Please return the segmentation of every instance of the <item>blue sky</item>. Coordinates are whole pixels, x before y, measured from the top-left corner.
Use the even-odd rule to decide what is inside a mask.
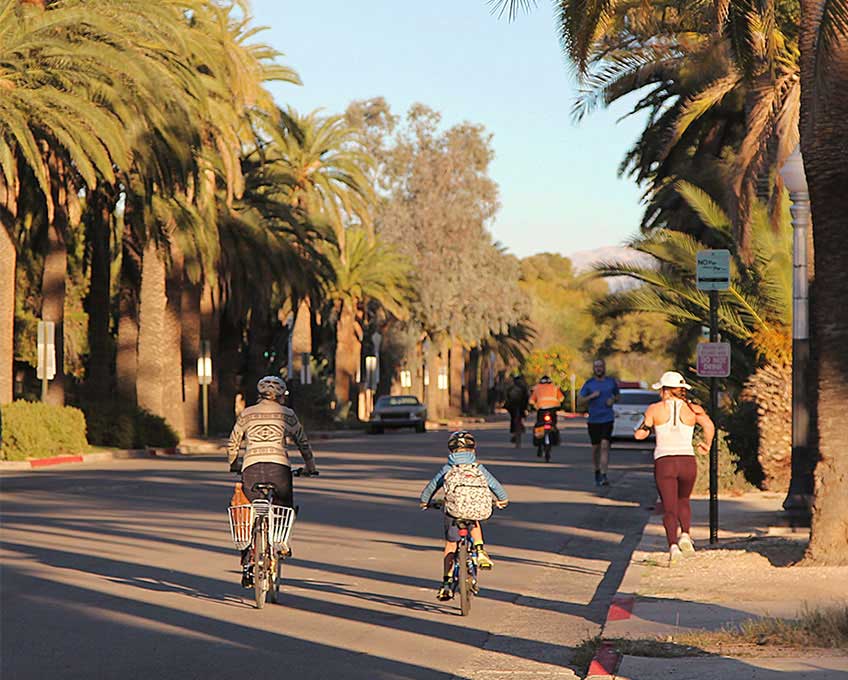
[[[538,10],[511,23],[491,15],[485,0],[430,0],[424,3],[407,0],[322,0],[318,2],[282,0],[250,0],[255,23],[269,27],[259,38],[286,54],[282,61],[299,72],[303,87],[275,83],[271,88],[277,100],[304,112],[320,107],[331,113],[342,112],[350,101],[383,95],[397,115],[418,100],[441,112],[447,125],[465,120],[483,124],[492,135],[496,157],[490,173],[500,186],[501,211],[491,228],[494,236],[519,257],[542,251],[568,253],[619,244],[636,231],[640,215],[639,190],[630,180],[617,178],[617,166],[640,130],[639,120],[615,121],[627,111],[622,107],[596,112],[576,126],[569,116],[577,88],[557,42],[550,2],[541,0]]]

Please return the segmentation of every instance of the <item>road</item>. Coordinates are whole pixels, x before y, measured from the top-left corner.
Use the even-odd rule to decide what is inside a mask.
[[[485,534],[495,568],[481,576],[481,592],[469,617],[460,617],[457,603],[436,601],[441,559],[441,518],[436,511],[420,512],[416,496],[446,458],[447,432],[397,433],[316,442],[315,450],[322,477],[297,480],[296,497],[302,512],[294,531],[294,558],[286,567],[282,604],[254,610],[251,591],[240,589],[237,557],[229,538],[225,514],[234,481],[222,458],[210,455],[55,467],[29,473],[10,473],[2,476],[1,676],[10,680],[99,678],[204,680],[250,676],[308,679],[571,678],[574,646],[596,635],[648,515],[642,507],[655,497],[647,452],[632,446],[613,449],[610,489],[595,489],[584,425],[568,425],[551,464],[543,464],[528,447],[518,451],[508,443],[504,424],[490,424],[477,428],[481,460],[507,488],[512,504],[487,522]]]

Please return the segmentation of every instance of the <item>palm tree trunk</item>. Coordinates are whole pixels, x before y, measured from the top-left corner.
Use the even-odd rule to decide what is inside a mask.
[[[217,379],[218,387],[214,408],[216,415],[216,419],[228,429],[232,426],[236,396],[239,391],[244,392],[240,378],[243,366],[242,341],[243,327],[241,321],[233,320],[227,312],[223,310],[217,314],[220,326],[218,333],[218,350],[217,355],[213,355],[213,371]]]
[[[55,352],[56,372],[48,387],[46,402],[55,405],[63,406],[65,401],[64,384],[64,318],[65,284],[67,272],[67,252],[65,244],[63,227],[66,226],[61,209],[57,209],[54,220],[49,223],[47,234],[47,245],[42,282],[42,317],[44,321],[52,321],[55,325]]]
[[[196,436],[200,431],[201,418],[200,389],[197,372],[197,360],[199,356],[201,337],[201,300],[202,288],[200,284],[194,284],[187,282],[183,285],[182,296],[182,320],[181,318],[183,372],[182,377],[184,388],[184,426],[186,437]]]
[[[0,223],[0,404],[11,402],[13,397],[14,369],[14,316],[16,287],[15,283],[16,269],[16,247],[11,235],[12,224]]]
[[[138,292],[140,288],[140,261],[134,245],[130,222],[132,215],[129,200],[125,217],[125,227],[122,243],[122,253],[120,279],[116,359],[116,382],[117,392],[122,401],[129,404],[136,404],[137,399],[138,348],[139,328],[138,318],[139,310]]]
[[[309,299],[304,299],[298,304],[294,324],[292,331],[292,348],[294,377],[299,378],[300,373],[303,362],[303,354],[310,355],[312,349],[311,314]]]
[[[171,267],[166,276],[166,302],[164,318],[165,350],[163,365],[162,398],[166,414],[166,419],[181,439],[185,437],[183,368],[182,355],[182,332],[181,328],[183,280],[184,272],[184,256],[178,247],[172,244],[170,249],[171,257]]]
[[[844,143],[848,136],[848,35],[835,36],[829,61],[816,73],[816,57],[822,60],[820,34],[821,0],[803,0],[800,43],[802,95],[801,110],[801,142],[811,201],[814,244],[815,278],[811,294],[815,303],[811,317],[811,362],[815,375],[819,460],[815,473],[815,496],[808,556],[817,563],[848,565],[848,493],[844,490],[848,475],[848,455],[844,446],[848,438],[848,420],[845,416],[845,405],[848,401],[848,362],[845,351],[848,346],[848,316],[836,310],[843,309],[848,292],[848,270],[845,265],[845,255],[848,251],[848,229],[845,224],[848,213],[848,165],[845,161]]]
[[[337,325],[337,341],[335,357],[335,395],[338,408],[351,401],[353,388],[361,359],[361,342],[356,333],[355,302],[347,301],[342,304]]]
[[[460,341],[454,340],[451,345],[449,353],[449,403],[451,415],[461,415],[463,407],[464,369],[464,349]]]
[[[137,395],[138,405],[156,415],[166,418],[165,405],[163,399],[164,355],[168,348],[165,333],[165,312],[167,304],[166,289],[166,268],[154,240],[150,238],[143,252],[139,314]]]
[[[479,371],[480,367],[480,348],[476,346],[471,349],[469,356],[468,379],[468,408],[469,412],[476,413],[479,405],[480,391]]]
[[[272,344],[272,328],[269,314],[264,308],[260,310],[254,309],[251,315],[248,332],[247,363],[247,371],[244,388],[244,396],[248,403],[253,403],[257,400],[256,384],[264,376],[268,374],[270,362],[266,352],[270,351]]]
[[[86,373],[86,391],[90,399],[95,399],[111,392],[112,344],[110,334],[110,293],[111,285],[110,278],[111,260],[110,237],[111,232],[110,225],[115,202],[102,190],[92,192],[89,202],[89,208],[87,237],[90,244],[90,285],[87,299],[89,356]]]

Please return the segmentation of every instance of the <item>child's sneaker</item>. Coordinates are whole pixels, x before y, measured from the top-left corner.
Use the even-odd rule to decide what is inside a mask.
[[[440,601],[446,601],[452,599],[453,596],[452,583],[450,579],[446,579],[442,584],[437,594],[437,599]]]
[[[682,553],[687,554],[691,554],[695,552],[694,544],[689,535],[685,533],[683,533],[678,541],[678,545]]]
[[[493,562],[485,550],[482,545],[476,547],[477,553],[477,564],[479,568],[484,569],[491,569],[493,566]]]

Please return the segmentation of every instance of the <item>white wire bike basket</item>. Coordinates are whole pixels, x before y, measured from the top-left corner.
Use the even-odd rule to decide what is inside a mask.
[[[252,505],[238,505],[229,507],[229,520],[232,540],[238,550],[243,550],[251,544],[252,536],[252,528],[255,515]]]
[[[293,508],[279,505],[271,505],[268,516],[270,541],[275,550],[282,551],[286,551],[289,547],[289,543],[295,518],[295,512]]]

